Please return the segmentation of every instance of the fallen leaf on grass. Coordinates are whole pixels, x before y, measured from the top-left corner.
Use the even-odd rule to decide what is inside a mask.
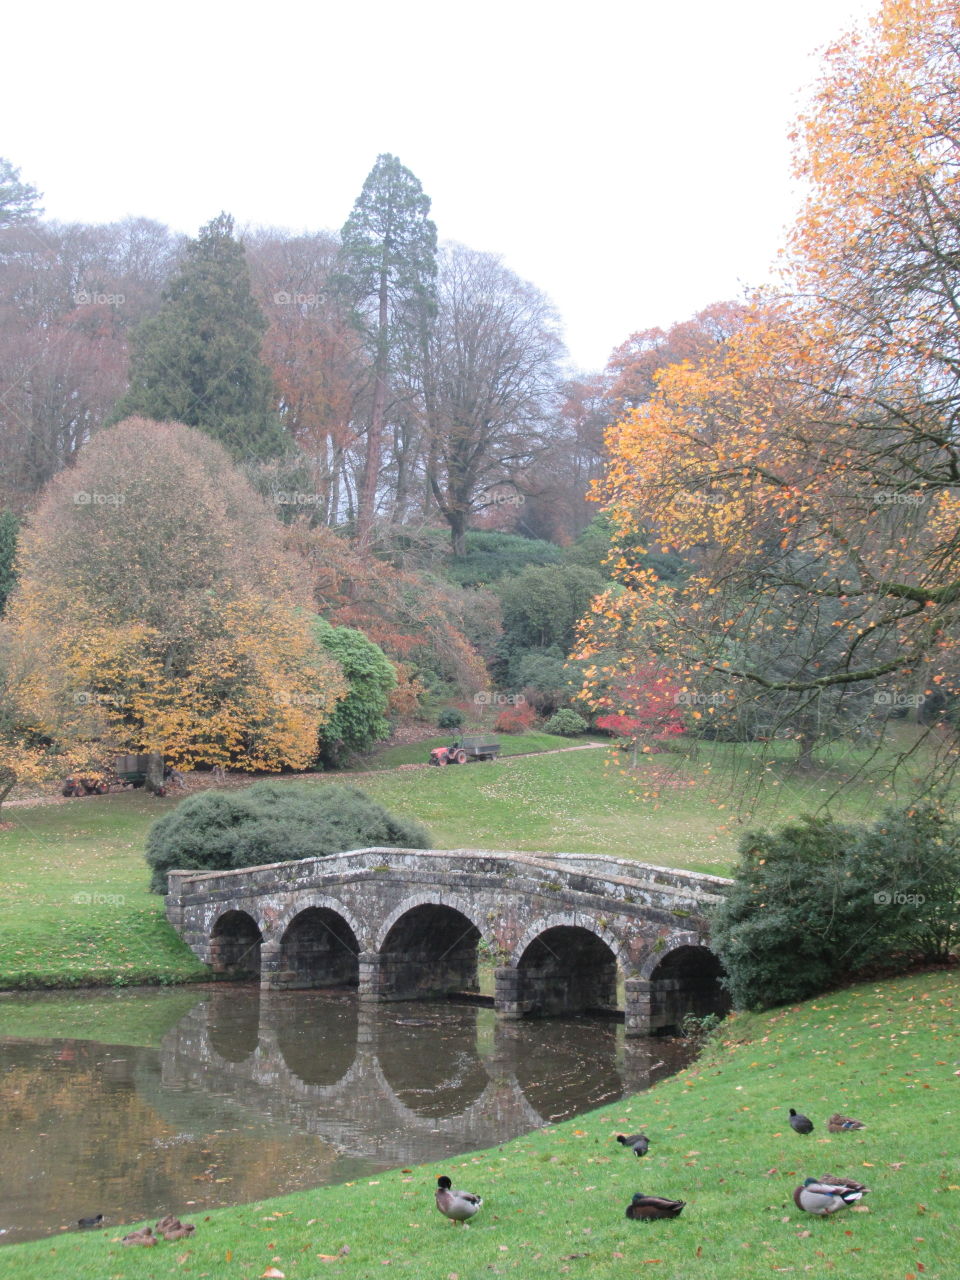
[[[274,1267],[269,1267],[261,1276],[261,1280],[285,1280],[285,1273]]]

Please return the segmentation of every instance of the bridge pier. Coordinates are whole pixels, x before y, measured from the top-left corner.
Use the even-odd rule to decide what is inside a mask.
[[[509,1020],[517,1020],[522,1018],[526,1011],[521,999],[522,978],[520,972],[514,967],[507,966],[495,968],[495,985],[494,1008],[498,1017]]]
[[[373,952],[361,952],[358,957],[359,978],[358,983],[358,993],[361,1001],[378,1001],[383,998],[382,989],[384,974],[384,957],[381,953]]]
[[[282,967],[283,963],[283,950],[280,940],[269,940],[262,943],[260,949],[260,974],[261,990],[274,990],[283,989],[287,984],[287,978],[293,978],[293,973],[287,974]]]
[[[625,980],[625,1037],[638,1037],[649,1036],[652,1032],[651,1020],[652,1006],[651,984],[649,980],[633,978]]]

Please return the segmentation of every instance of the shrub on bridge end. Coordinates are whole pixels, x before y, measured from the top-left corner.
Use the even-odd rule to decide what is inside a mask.
[[[155,822],[148,833],[145,856],[152,870],[151,891],[166,894],[168,873],[173,870],[223,870],[334,854],[368,846],[431,848],[429,832],[417,821],[395,816],[355,787],[338,785],[310,785],[264,781],[237,792],[210,791],[186,798],[169,814]]]
[[[772,832],[749,832],[743,837],[733,886],[711,916],[711,944],[726,968],[725,983],[736,1007],[757,1009],[807,999],[881,965],[886,970],[904,968],[918,960],[943,959],[960,935],[960,825],[929,806],[888,811],[871,827],[809,816]]]

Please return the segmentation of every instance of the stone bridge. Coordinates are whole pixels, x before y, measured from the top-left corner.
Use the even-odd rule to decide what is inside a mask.
[[[623,978],[623,1012],[626,1036],[675,1031],[684,1015],[725,1011],[721,964],[709,948],[705,909],[719,900],[728,881],[718,877],[594,855],[508,853],[370,848],[332,856],[222,872],[175,871],[168,876],[167,917],[199,958],[221,974],[259,977],[263,989],[353,986],[364,1000],[428,999],[479,993],[478,961],[483,956],[495,962],[494,1008],[504,1018],[618,1011],[618,976]]]

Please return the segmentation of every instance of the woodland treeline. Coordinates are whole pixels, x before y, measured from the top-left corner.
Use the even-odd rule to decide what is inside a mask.
[[[103,426],[130,413],[196,426],[224,442],[262,491],[290,496],[281,515],[347,531],[367,544],[377,528],[439,523],[462,554],[464,531],[475,524],[569,542],[591,518],[585,491],[601,469],[603,429],[609,418],[604,379],[569,377],[557,315],[543,293],[506,268],[496,255],[453,244],[439,245],[420,182],[392,156],[380,156],[341,231],[303,235],[260,229],[239,233],[227,215],[216,218],[192,241],[145,217],[108,225],[60,224],[39,219],[28,187],[6,163],[6,224],[0,233],[0,470],[3,505],[19,515]]]
[[[960,685],[960,356],[960,14],[945,0],[884,0],[871,24],[831,48],[796,134],[795,165],[808,194],[783,251],[781,285],[707,307],[689,321],[630,335],[601,372],[571,376],[550,301],[489,252],[439,242],[426,192],[394,155],[379,156],[339,233],[243,232],[223,213],[187,240],[144,218],[100,228],[43,222],[39,195],[8,161],[0,167],[0,590],[12,592],[2,633],[7,742],[31,761],[56,741],[162,750],[174,761],[295,769],[377,736],[389,717],[416,711],[431,692],[468,700],[494,689],[522,694],[504,709],[515,719],[570,708],[653,750],[682,735],[792,749],[804,768],[827,742],[849,743],[849,769],[924,764],[911,789],[950,780],[959,761],[954,723]],[[354,735],[345,708],[362,685],[371,695]],[[888,724],[908,718],[918,732],[893,741]]]

